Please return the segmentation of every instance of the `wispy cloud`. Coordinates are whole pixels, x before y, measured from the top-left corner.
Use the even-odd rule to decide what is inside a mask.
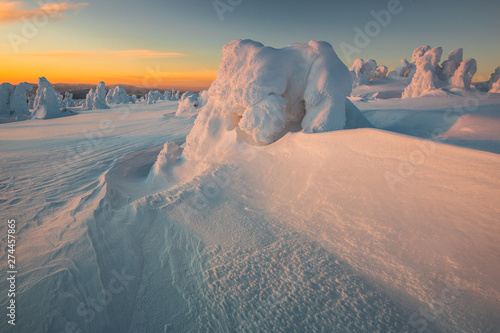
[[[59,19],[63,19],[67,18],[65,12],[70,11],[76,11],[88,5],[88,3],[73,3],[63,2],[39,4],[39,8],[27,8],[23,2],[17,1],[0,0],[0,23],[5,24],[9,24],[21,21],[25,18],[29,19],[33,17],[48,16]]]
[[[57,51],[38,53],[28,53],[20,54],[17,56],[34,57],[54,58],[73,59],[81,59],[87,61],[126,61],[142,59],[162,58],[179,57],[189,56],[189,54],[182,53],[147,50],[123,50],[119,51],[101,50],[92,50],[88,51]]]

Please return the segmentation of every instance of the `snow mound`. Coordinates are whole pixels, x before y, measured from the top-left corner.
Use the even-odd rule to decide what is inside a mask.
[[[129,96],[125,89],[121,86],[117,86],[114,88],[110,89],[106,97],[106,102],[109,104],[118,104],[135,103],[133,96]]]
[[[100,109],[107,109],[111,108],[107,105],[106,100],[106,93],[105,84],[104,82],[100,82],[95,90],[93,89],[90,90],[86,97],[86,101],[84,104],[83,109],[91,110]]]
[[[38,78],[38,87],[34,103],[34,109],[33,113],[32,118],[37,119],[48,119],[60,117],[65,115],[61,112],[62,104],[62,96],[54,89],[52,85],[45,77]]]
[[[199,110],[207,103],[208,97],[208,91],[204,91],[200,93],[194,93],[188,91],[182,95],[176,114],[176,116],[189,117],[198,114]]]
[[[332,131],[347,128],[362,127],[369,123],[354,105],[346,109],[346,97],[351,93],[352,83],[350,72],[338,57],[331,45],[325,42],[312,41],[307,44],[295,44],[279,50],[251,40],[236,40],[224,46],[223,53],[216,80],[208,90],[209,98],[207,104],[200,113],[187,140],[185,152],[187,159],[200,159],[221,140],[225,133],[232,132],[254,144],[268,144],[274,142],[289,131],[301,129],[307,133]],[[348,122],[347,119],[357,119],[359,123]]]

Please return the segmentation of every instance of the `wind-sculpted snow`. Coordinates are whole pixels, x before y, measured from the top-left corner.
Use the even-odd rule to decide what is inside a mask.
[[[129,96],[125,89],[121,85],[120,87],[119,85],[114,88],[110,89],[107,95],[106,96],[106,102],[109,104],[118,104],[135,103],[135,98],[132,97],[134,96]]]
[[[208,91],[205,90],[199,93],[193,93],[188,91],[182,95],[177,112],[176,111],[176,116],[182,116],[186,117],[193,116],[197,115],[201,108],[207,103],[208,97]]]
[[[337,56],[331,45],[325,42],[312,41],[307,44],[297,44],[281,49],[275,49],[250,40],[236,40],[224,46],[222,58],[216,80],[208,90],[209,98],[207,104],[199,114],[192,131],[188,137],[185,153],[188,158],[200,158],[215,146],[226,133],[233,132],[255,144],[268,144],[274,142],[290,130],[300,129],[310,133],[346,129],[346,96],[350,95],[352,83],[349,71]]]

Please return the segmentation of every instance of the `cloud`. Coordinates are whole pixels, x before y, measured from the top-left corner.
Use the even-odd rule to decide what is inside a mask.
[[[39,53],[28,53],[20,54],[17,56],[34,57],[59,58],[68,59],[81,59],[87,61],[110,61],[114,62],[121,61],[128,61],[141,59],[164,58],[189,56],[189,54],[182,53],[147,50],[124,50],[120,51],[98,50],[93,50],[89,51],[55,51]]]
[[[88,3],[69,3],[65,2],[47,3],[43,4],[39,3],[39,8],[27,9],[23,3],[19,1],[0,0],[0,23],[7,24],[15,23],[23,20],[23,18],[30,19],[34,17],[39,17],[48,16],[54,18],[63,19],[67,18],[64,12],[71,11],[76,11],[88,5]]]

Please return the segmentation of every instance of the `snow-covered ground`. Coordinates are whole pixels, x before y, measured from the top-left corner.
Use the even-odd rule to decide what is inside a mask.
[[[271,145],[251,146],[230,132],[223,138],[234,150],[223,157],[197,161],[175,159],[163,174],[151,171],[166,141],[182,146],[193,125],[193,118],[175,117],[178,102],[160,101],[156,104],[117,105],[108,110],[81,111],[71,117],[0,124],[1,175],[0,179],[2,219],[16,218],[18,226],[17,326],[11,331],[28,332],[493,332],[500,327],[500,154],[500,94],[452,93],[401,100],[407,80],[381,79],[355,89],[350,98],[376,128],[317,133],[290,132]],[[7,262],[6,225],[2,224],[2,263]],[[2,319],[0,332],[10,332],[11,327]],[[0,290],[8,290],[7,280],[1,279]],[[7,308],[6,298],[1,298],[1,309]]]

